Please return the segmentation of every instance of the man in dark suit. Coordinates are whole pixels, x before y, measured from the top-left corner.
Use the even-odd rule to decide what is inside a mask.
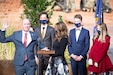
[[[0,32],[0,39],[1,39],[0,41],[3,43],[9,42],[13,42],[15,45],[15,49],[14,62],[14,66],[16,75],[24,75],[26,72],[26,75],[35,75],[35,70],[36,62],[38,65],[38,59],[35,54],[34,49],[35,44],[36,46],[38,36],[35,32],[31,32],[29,31],[30,27],[30,21],[28,19],[24,19],[22,23],[22,27],[23,29],[19,31],[15,31],[13,34],[8,37],[5,37],[5,29],[9,28],[8,27],[8,26],[7,24],[3,24],[3,28]],[[39,48],[40,46],[40,48],[44,48],[44,45],[40,44]]]
[[[35,31],[38,35],[40,39],[41,38],[42,41],[45,47],[46,47],[50,50],[53,50],[53,43],[55,35],[55,31],[54,28],[48,25],[49,21],[49,18],[47,13],[45,12],[41,12],[38,17],[39,19],[39,21],[41,25],[35,29]],[[39,75],[43,75],[43,69],[44,71],[47,67],[49,58],[49,55],[44,56],[46,55],[38,55],[39,59],[38,73]]]
[[[70,45],[69,43],[68,48],[70,55],[71,59],[71,63],[72,71],[73,75],[79,75],[80,72],[80,75],[87,75],[86,62],[87,57],[87,53],[89,49],[90,43],[90,38],[89,31],[83,28],[81,24],[82,20],[82,16],[79,14],[75,15],[74,18],[75,28],[71,30],[70,29],[69,38]]]

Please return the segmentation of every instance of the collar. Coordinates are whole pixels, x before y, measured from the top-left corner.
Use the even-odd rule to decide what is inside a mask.
[[[45,28],[46,29],[47,28],[47,24],[45,25],[41,25],[41,29]]]
[[[83,27],[81,25],[79,28],[75,27],[75,30],[80,30],[80,32]]]
[[[28,32],[26,32],[22,30],[22,33],[25,34],[25,33],[29,34],[29,30]]]

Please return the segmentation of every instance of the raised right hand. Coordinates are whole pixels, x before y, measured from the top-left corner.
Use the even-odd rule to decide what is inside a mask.
[[[3,21],[2,29],[5,30],[9,27],[8,22],[6,20],[4,23]]]

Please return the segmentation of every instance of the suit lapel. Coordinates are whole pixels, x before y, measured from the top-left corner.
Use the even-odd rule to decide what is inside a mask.
[[[30,32],[31,38],[31,42],[33,39],[33,34],[34,33]]]
[[[78,38],[78,42],[81,38],[82,37],[84,37],[81,35],[85,33],[83,33],[83,28],[82,28]]]
[[[76,29],[74,29],[73,32],[72,36],[74,33],[74,36],[73,36],[76,42]]]
[[[18,41],[22,42],[22,31],[19,31],[18,34],[15,35],[17,35],[16,38]]]
[[[48,34],[49,26],[47,26],[47,30],[46,28],[44,39]]]

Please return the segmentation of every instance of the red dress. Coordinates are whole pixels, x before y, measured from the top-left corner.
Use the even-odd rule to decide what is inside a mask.
[[[110,60],[109,56],[107,54],[108,48],[109,50],[110,41],[110,37],[108,36],[106,36],[105,41],[107,42],[103,43],[99,41],[98,42],[98,38],[93,41],[93,44],[90,51],[89,55],[89,59],[92,59],[93,61],[93,65],[88,65],[88,70],[91,72],[101,73],[102,72],[113,71],[113,66],[111,61]],[[98,67],[96,67],[94,66],[94,62],[97,62],[98,63]]]

